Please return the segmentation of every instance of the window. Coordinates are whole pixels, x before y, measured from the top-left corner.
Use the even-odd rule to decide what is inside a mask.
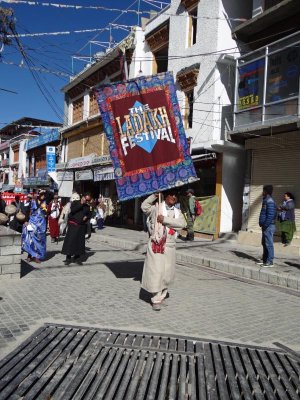
[[[195,8],[189,11],[188,12],[189,21],[188,22],[188,47],[189,47],[193,46],[196,42],[197,32],[197,25],[198,9],[196,6]]]
[[[153,74],[162,72],[166,72],[168,69],[168,57],[169,35],[169,20],[167,22],[160,26],[155,30],[150,33],[146,36],[146,40],[149,47],[151,51],[154,56],[152,68],[152,72]]]
[[[153,68],[153,73],[157,73],[166,72],[168,69],[168,47],[166,47],[154,53],[154,59],[155,57]]]
[[[259,59],[238,68],[238,75],[239,79],[238,86],[238,111],[262,105],[263,99],[264,74],[265,64],[265,59]]]
[[[14,157],[13,155],[13,160],[14,162],[18,162],[19,160],[19,148],[14,148],[13,151]]]
[[[242,125],[270,123],[270,121],[281,118],[292,120],[300,115],[298,107],[299,101],[299,71],[300,53],[299,49],[300,39],[300,34],[289,36],[283,40],[275,42],[262,49],[248,54],[238,59],[237,72],[238,77],[236,91],[237,104],[235,107],[235,128]]]
[[[72,122],[75,123],[81,121],[82,121],[83,117],[83,97],[81,97],[73,102],[73,118]]]
[[[192,128],[193,122],[193,114],[194,94],[194,90],[192,90],[190,91],[185,93],[185,111],[184,115],[185,129],[187,129]]]
[[[99,112],[98,104],[96,98],[95,92],[90,92],[89,99],[90,104],[89,105],[89,114],[90,116],[97,115]]]
[[[266,90],[266,102],[268,103],[299,96],[299,75],[300,53],[299,47],[293,46],[273,54],[268,57],[267,85]]]

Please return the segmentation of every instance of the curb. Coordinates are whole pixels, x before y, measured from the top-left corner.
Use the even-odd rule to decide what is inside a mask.
[[[300,277],[292,273],[280,271],[265,269],[261,267],[242,265],[233,262],[223,261],[223,260],[193,255],[184,251],[180,251],[176,250],[176,262],[193,264],[195,265],[213,269],[226,273],[240,277],[274,285],[295,290],[300,291]],[[142,253],[146,251],[147,245],[143,242],[135,242],[124,239],[120,239],[102,234],[96,237],[102,242],[126,250],[136,251]]]

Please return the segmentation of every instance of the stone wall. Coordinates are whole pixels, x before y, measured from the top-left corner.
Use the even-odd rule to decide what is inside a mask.
[[[7,227],[0,226],[0,275],[11,274],[16,274],[20,273],[21,267],[21,236],[18,232],[14,231]]]

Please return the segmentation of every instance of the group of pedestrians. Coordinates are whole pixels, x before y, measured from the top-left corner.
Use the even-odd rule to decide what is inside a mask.
[[[67,257],[64,262],[66,266],[73,262],[81,266],[83,256],[85,252],[85,241],[97,225],[100,230],[103,226],[105,211],[105,205],[101,200],[96,203],[89,194],[81,195],[73,193],[68,203],[63,207],[56,193],[50,203],[46,205],[45,192],[41,191],[34,198],[30,193],[22,205],[17,196],[13,205],[25,215],[22,230],[22,250],[28,253],[28,260],[40,263],[46,256],[46,232],[48,219],[50,235],[53,242],[57,242],[62,225],[66,233],[61,253]],[[168,290],[174,279],[176,259],[176,239],[179,233],[183,228],[187,227],[187,240],[194,240],[194,234],[193,227],[196,216],[200,214],[193,189],[187,189],[188,205],[185,219],[178,205],[178,194],[176,189],[170,189],[164,192],[152,194],[143,201],[141,208],[147,219],[149,237],[141,284],[142,288],[151,294],[151,303],[154,311],[158,311],[166,305],[166,300],[169,295]],[[263,253],[262,260],[258,263],[264,267],[273,267],[274,253],[273,236],[278,226],[281,232],[281,238],[284,246],[290,245],[295,231],[295,205],[294,196],[289,192],[285,192],[282,203],[277,206],[272,196],[273,190],[272,185],[265,185],[263,189],[263,194],[262,206],[259,218],[259,224],[262,230],[262,239]],[[0,212],[5,206],[5,202],[0,198]]]
[[[60,235],[65,235],[62,253],[66,255],[65,263],[68,265],[72,262],[72,256],[74,256],[74,261],[78,264],[83,263],[80,259],[85,252],[85,239],[90,237],[92,233],[97,229],[103,229],[106,210],[106,207],[102,197],[96,202],[90,194],[81,195],[74,193],[67,204],[64,207],[57,193],[55,193],[50,200],[49,195],[45,190],[40,190],[35,194],[28,193],[24,202],[20,200],[20,196],[16,195],[14,200],[11,204],[7,205],[0,192],[0,214],[3,218],[2,224],[9,226],[12,229],[21,233],[22,251],[28,254],[27,261],[39,263],[46,258],[46,242],[47,228],[49,228],[49,234],[53,243],[58,243]],[[46,201],[47,196],[49,200]]]
[[[257,263],[262,266],[268,268],[274,267],[274,241],[273,236],[276,230],[276,224],[281,232],[281,241],[284,246],[290,246],[295,230],[296,232],[295,217],[295,199],[291,192],[285,192],[284,194],[282,203],[277,207],[272,195],[273,191],[273,185],[264,185],[262,195],[263,197],[262,206],[259,218],[259,225],[262,230],[262,241],[263,251],[262,260]]]

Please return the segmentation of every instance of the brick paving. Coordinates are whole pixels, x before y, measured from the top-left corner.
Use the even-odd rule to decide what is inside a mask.
[[[258,247],[242,245],[233,240],[229,240],[219,239],[214,241],[210,241],[203,239],[195,239],[195,242],[184,242],[178,239],[177,248],[177,261],[184,264],[191,263],[195,265],[209,267],[221,271],[230,273],[238,276],[293,289],[300,291],[300,263],[299,256],[292,255],[288,253],[287,248],[283,248],[280,254],[276,248],[274,263],[275,267],[270,269],[264,268],[255,264],[262,255],[262,248]],[[138,251],[146,250],[144,244],[147,240],[147,233],[130,230],[111,227],[107,227],[97,235],[101,241],[126,249],[134,249]]]
[[[73,264],[67,267],[63,265],[64,256],[60,254],[61,244],[48,244],[48,259],[40,265],[23,272],[24,277],[8,277],[0,279],[0,351],[0,357],[10,351],[44,322],[52,322],[108,328],[167,333],[270,346],[273,342],[277,341],[296,350],[300,350],[300,325],[299,308],[300,300],[297,292],[289,292],[279,291],[276,287],[256,285],[254,281],[240,282],[229,276],[197,267],[181,265],[177,266],[177,275],[175,284],[171,291],[168,306],[159,312],[153,312],[149,304],[140,298],[140,284],[144,255],[135,251],[120,249],[100,241],[96,233],[87,244],[88,250],[88,259],[81,267]]]

